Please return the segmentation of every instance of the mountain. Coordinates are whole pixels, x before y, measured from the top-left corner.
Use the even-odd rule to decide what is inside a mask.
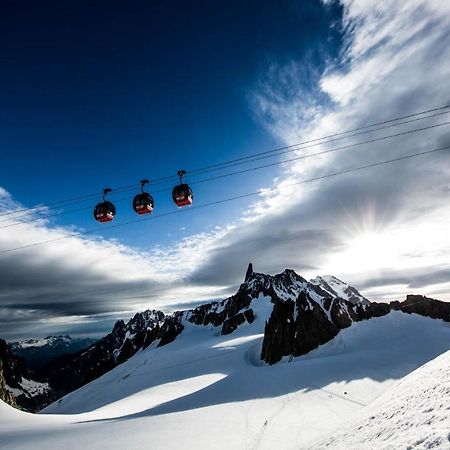
[[[408,296],[405,302],[371,303],[354,288],[333,277],[319,277],[309,282],[290,269],[274,276],[254,272],[250,263],[243,283],[236,294],[224,300],[204,304],[196,308],[167,315],[160,311],[150,310],[138,313],[126,324],[123,320],[116,322],[111,333],[86,349],[73,354],[60,356],[51,361],[38,371],[39,379],[47,381],[58,396],[62,396],[96,379],[129,359],[140,350],[159,348],[170,344],[192,326],[214,329],[217,334],[225,336],[234,333],[242,327],[252,325],[257,318],[264,323],[262,345],[258,360],[272,365],[286,357],[291,358],[306,354],[336,337],[340,331],[358,322],[385,315],[394,310],[418,314],[450,321],[450,304],[418,296]]]
[[[38,373],[41,379],[48,380],[52,387],[62,395],[80,387],[97,378],[134,355],[138,350],[153,347],[161,347],[170,343],[184,330],[187,324],[220,328],[219,334],[226,335],[232,333],[245,323],[252,324],[255,318],[254,310],[250,306],[253,300],[260,295],[268,295],[272,300],[297,298],[300,292],[310,285],[292,270],[287,270],[275,276],[254,273],[251,264],[246,275],[246,280],[240,287],[237,293],[225,300],[208,303],[191,310],[179,311],[167,316],[161,311],[150,310],[138,313],[127,323],[121,320],[116,322],[111,333],[87,349],[77,353],[56,358],[42,368]]]
[[[71,391],[97,378],[126,360],[141,348],[146,348],[156,340],[163,345],[174,339],[177,333],[176,322],[165,316],[162,312],[149,310],[137,314],[126,324],[121,320],[116,322],[111,333],[82,351],[72,354],[59,356],[48,363],[37,372],[40,378],[48,380],[53,388],[61,395]]]
[[[322,444],[346,431],[346,436],[327,448],[349,449],[424,448],[418,442],[431,442],[435,436],[445,437],[448,431],[445,421],[448,416],[449,393],[446,387],[448,376],[444,369],[423,373],[433,379],[416,378],[407,391],[418,394],[403,406],[402,385],[426,364],[450,349],[450,327],[442,321],[394,310],[383,316],[357,322],[339,332],[335,338],[307,354],[271,365],[260,362],[266,316],[274,309],[270,297],[260,296],[249,304],[256,317],[251,324],[245,322],[230,334],[220,334],[221,326],[200,326],[184,320],[184,329],[171,344],[160,346],[149,346],[102,376],[58,400],[37,415],[27,414],[0,404],[0,442],[9,450],[73,450],[81,448],[104,450],[113,448],[196,449],[290,449],[323,448]],[[357,438],[359,433],[364,437],[364,445],[352,444],[351,438]],[[438,364],[443,368],[450,363],[450,354]],[[383,423],[390,428],[377,437]],[[435,448],[447,448],[445,441]]]
[[[6,341],[0,339],[0,398],[11,405],[29,411],[37,411],[43,407],[56,399],[53,392],[48,383],[44,383],[34,380],[27,367],[24,359],[13,354],[11,348]]]
[[[158,311],[147,311],[135,315],[128,323],[118,321],[109,335],[74,355],[64,355],[49,363],[53,371],[48,381],[59,385],[58,395],[69,392],[34,416],[15,410],[0,402],[0,441],[12,450],[40,449],[79,449],[140,448],[151,443],[152,448],[244,449],[249,448],[387,448],[383,439],[394,439],[388,423],[427,442],[447,427],[440,425],[449,399],[445,384],[445,371],[433,371],[435,385],[422,383],[422,376],[407,389],[417,397],[398,395],[396,388],[415,370],[450,349],[450,304],[421,296],[408,296],[405,301],[385,303],[356,302],[336,296],[325,286],[307,281],[290,269],[275,276],[255,273],[250,266],[244,281],[234,296],[168,315]],[[406,443],[413,448],[416,441],[408,439],[393,444]],[[401,402],[408,398],[408,411],[401,407]],[[418,425],[411,431],[410,423]]]
[[[368,299],[361,295],[355,288],[333,276],[319,276],[309,281],[311,282],[309,283],[317,286],[322,290],[326,292],[333,297],[338,297],[342,299],[346,300],[353,304],[361,304],[366,305],[370,303]]]
[[[39,339],[29,339],[10,343],[11,350],[16,355],[25,359],[27,366],[30,370],[35,371],[39,369],[52,359],[62,355],[77,352],[93,344],[97,340],[89,338],[73,338],[67,335],[65,336],[49,336]]]

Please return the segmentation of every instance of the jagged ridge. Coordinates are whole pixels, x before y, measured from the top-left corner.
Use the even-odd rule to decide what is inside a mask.
[[[160,311],[148,310],[137,314],[127,323],[121,320],[116,323],[111,333],[88,348],[77,353],[56,358],[39,372],[41,381],[48,381],[59,397],[97,378],[131,357],[139,350],[170,344],[189,324],[217,328],[217,332],[224,335],[232,333],[241,326],[252,324],[255,319],[255,312],[251,306],[262,297],[269,298],[274,307],[265,319],[266,323],[262,345],[261,359],[268,364],[274,364],[286,356],[296,356],[304,354],[334,338],[341,329],[348,327],[354,322],[384,315],[395,309],[450,321],[450,304],[423,297],[408,296],[406,302],[371,303],[355,289],[334,277],[319,277],[309,282],[290,269],[274,276],[254,272],[250,264],[244,281],[235,295],[221,301],[211,302],[190,310],[180,311],[167,315]]]

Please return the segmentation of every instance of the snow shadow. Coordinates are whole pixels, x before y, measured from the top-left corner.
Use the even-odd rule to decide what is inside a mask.
[[[116,401],[131,394],[166,383],[175,382],[214,373],[223,373],[225,377],[194,392],[161,403],[139,412],[119,416],[86,420],[81,422],[121,421],[180,412],[222,404],[275,397],[301,391],[321,390],[331,395],[344,398],[359,407],[365,406],[364,402],[352,393],[346,383],[354,380],[371,379],[379,382],[389,379],[399,379],[444,352],[450,349],[450,326],[441,321],[397,312],[384,317],[359,323],[343,331],[331,342],[305,356],[271,366],[255,364],[262,340],[247,342],[226,348],[210,347],[196,358],[175,364],[176,352],[170,351],[173,365],[147,370],[137,370],[126,378],[127,382],[110,401]],[[157,357],[157,350],[151,356],[151,351],[141,354],[150,360]],[[343,383],[330,391],[326,387],[333,383]],[[177,344],[184,345],[181,338]],[[112,376],[114,371],[107,374]]]

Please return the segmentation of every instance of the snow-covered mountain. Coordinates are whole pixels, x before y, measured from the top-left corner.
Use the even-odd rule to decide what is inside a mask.
[[[450,392],[447,388],[450,359],[450,327],[443,321],[397,311],[366,321],[359,321],[344,329],[332,340],[309,353],[274,365],[263,364],[260,359],[266,318],[274,308],[270,297],[261,295],[250,303],[255,318],[251,324],[246,322],[230,334],[220,334],[221,326],[199,326],[183,318],[184,331],[169,345],[148,347],[102,376],[51,405],[38,415],[26,414],[0,403],[0,441],[10,450],[73,450],[81,448],[104,450],[113,448],[171,450],[180,449],[298,449],[343,448],[354,449],[427,448],[419,443],[436,442],[435,448],[448,449],[446,418]],[[434,364],[434,358],[448,351]],[[418,368],[429,361],[433,362],[422,368]]]
[[[306,295],[311,302],[320,304],[320,310],[324,311],[320,318],[327,323],[326,329],[315,339],[298,349],[294,344],[291,351],[293,355],[304,353],[334,337],[340,328],[350,324],[351,320],[339,319],[342,315],[340,309],[360,308],[361,314],[369,317],[368,301],[353,288],[346,285],[342,287],[342,291],[351,289],[353,302],[338,297],[338,291],[326,290],[320,285],[310,283],[290,269],[274,276],[254,272],[250,263],[244,282],[236,294],[224,300],[208,303],[191,310],[179,311],[167,316],[162,311],[148,310],[137,314],[127,323],[118,320],[110,334],[88,348],[74,354],[62,356],[53,360],[39,372],[41,378],[48,380],[53,388],[61,395],[65,394],[97,378],[134,355],[138,350],[153,347],[161,347],[170,343],[186,328],[186,323],[217,328],[219,333],[224,335],[232,333],[244,324],[252,324],[255,319],[255,310],[251,305],[254,300],[261,296],[270,297],[272,309],[278,304],[293,305],[301,295]],[[272,342],[265,345],[262,359],[270,363],[276,362],[284,356],[279,347]],[[268,310],[262,320],[267,321],[271,316],[272,310]],[[330,320],[341,324],[337,328]],[[312,328],[316,326],[308,319]]]
[[[9,343],[14,350],[31,348],[52,347],[59,345],[69,346],[73,340],[70,336],[66,335],[67,336],[48,336],[44,338],[36,339],[28,339]]]
[[[54,358],[65,354],[74,353],[88,347],[94,343],[96,339],[88,338],[74,338],[67,335],[63,336],[48,336],[44,338],[36,339],[29,339],[10,343],[11,350],[16,355],[25,359],[28,368],[34,371],[38,370],[42,367],[49,361]]]
[[[49,383],[56,396],[60,397],[96,379],[130,358],[141,350],[158,348],[171,344],[191,326],[201,327],[223,336],[236,333],[240,328],[253,326],[257,318],[263,324],[261,352],[257,355],[258,361],[274,364],[286,357],[291,358],[305,354],[335,338],[339,332],[355,323],[388,314],[392,310],[401,310],[407,312],[417,312],[426,316],[450,320],[450,304],[422,297],[409,297],[405,302],[371,303],[354,288],[333,277],[319,277],[309,282],[290,269],[274,276],[254,272],[250,263],[243,283],[236,294],[224,300],[203,304],[196,308],[167,315],[160,311],[148,310],[137,314],[127,323],[121,320],[116,323],[111,333],[89,347],[73,354],[61,356],[52,360],[39,371],[40,379]]]
[[[319,276],[311,280],[310,279],[310,283],[319,287],[326,292],[335,297],[339,297],[350,302],[354,304],[370,304],[369,300],[360,294],[355,288],[333,276],[329,275],[327,276]]]

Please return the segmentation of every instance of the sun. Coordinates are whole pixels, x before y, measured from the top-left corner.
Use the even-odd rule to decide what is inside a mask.
[[[327,269],[330,273],[354,273],[363,272],[390,266],[396,260],[398,255],[396,251],[397,245],[391,236],[385,233],[363,233],[346,242],[343,249],[333,254],[326,265]]]

